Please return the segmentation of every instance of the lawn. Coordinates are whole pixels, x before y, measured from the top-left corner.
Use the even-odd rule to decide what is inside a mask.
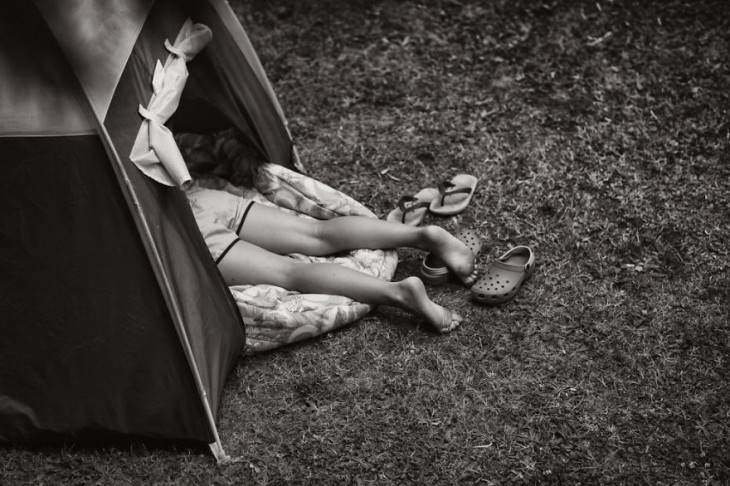
[[[227,384],[218,418],[221,438],[234,463],[218,467],[206,448],[186,444],[0,449],[0,483],[369,484],[730,484],[730,58],[730,4],[723,0],[479,1],[475,0],[393,1],[238,0],[231,2],[247,29],[278,94],[308,174],[348,193],[383,217],[400,198],[456,173],[473,173],[481,182],[467,211],[453,218],[428,217],[427,222],[451,229],[476,228],[485,243],[480,268],[516,244],[528,245],[535,251],[538,269],[513,301],[493,308],[471,303],[468,290],[452,284],[432,290],[434,300],[463,314],[467,322],[452,334],[440,336],[403,312],[382,308],[338,332],[261,355],[242,357]],[[422,252],[401,250],[397,278],[417,274]]]

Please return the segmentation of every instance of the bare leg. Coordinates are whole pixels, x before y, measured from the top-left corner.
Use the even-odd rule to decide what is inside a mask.
[[[452,271],[467,285],[473,284],[477,277],[473,255],[467,246],[442,228],[437,226],[415,227],[371,218],[355,216],[346,216],[325,220],[309,220],[286,213],[276,208],[257,204],[252,207],[241,230],[240,238],[278,254],[299,253],[317,256],[329,255],[339,251],[359,249],[377,249],[407,247],[415,248],[434,253],[441,258]]]
[[[420,279],[411,277],[398,282],[389,282],[336,264],[324,263],[305,263],[281,256],[249,243],[242,241],[233,246],[217,265],[228,285],[270,284],[305,293],[322,293],[346,296],[355,300],[373,305],[384,305],[396,307],[411,313],[423,319],[441,332],[451,331],[461,323],[462,317],[442,307],[430,300]]]

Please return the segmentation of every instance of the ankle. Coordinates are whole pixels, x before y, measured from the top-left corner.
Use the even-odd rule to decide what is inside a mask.
[[[388,298],[389,300],[388,305],[402,309],[404,309],[410,300],[410,296],[409,287],[405,279],[400,281],[393,283],[392,291],[388,293]]]
[[[419,249],[426,251],[432,252],[436,250],[440,241],[443,241],[445,230],[439,226],[432,225],[422,227],[419,234],[418,245]]]
[[[419,308],[424,299],[428,299],[424,285],[422,281],[418,277],[410,276],[396,283],[396,290],[390,295],[393,300],[393,305],[413,314],[420,315]]]

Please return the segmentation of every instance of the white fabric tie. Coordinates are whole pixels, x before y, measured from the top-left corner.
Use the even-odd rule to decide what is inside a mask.
[[[142,105],[139,105],[138,110],[139,114],[146,120],[155,122],[159,124],[164,125],[165,121],[159,116],[143,107]]]
[[[194,24],[188,18],[179,33],[173,46],[167,39],[164,45],[170,53],[163,67],[159,60],[156,64],[152,82],[153,94],[147,107],[139,106],[138,111],[144,119],[129,157],[143,173],[160,183],[170,186],[181,186],[189,183],[191,178],[183,158],[175,142],[172,132],[164,125],[177,109],[188,75],[186,63],[194,58],[212,38],[212,33],[206,25]]]
[[[166,39],[164,44],[167,50],[172,54],[176,56],[186,61],[184,62],[189,62],[192,58],[188,59],[184,51],[181,49],[175,47]]]

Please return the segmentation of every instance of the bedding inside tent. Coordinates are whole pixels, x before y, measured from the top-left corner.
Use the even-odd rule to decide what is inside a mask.
[[[245,141],[237,130],[230,128],[225,130],[206,134],[178,133],[175,138],[188,166],[195,178],[186,191],[193,193],[199,188],[220,190],[264,204],[274,206],[303,218],[327,219],[340,216],[353,215],[376,217],[371,211],[346,194],[312,178],[276,164],[262,162],[255,149]],[[271,285],[230,286],[230,289],[246,326],[245,354],[251,354],[268,350],[323,334],[359,319],[371,310],[370,306],[342,296],[318,294],[304,294]],[[316,257],[300,254],[292,254],[288,256],[301,261],[336,263],[389,281],[394,275],[397,263],[397,253],[393,250],[373,250],[361,249],[327,257]],[[218,128],[219,124],[214,122],[210,125]]]

